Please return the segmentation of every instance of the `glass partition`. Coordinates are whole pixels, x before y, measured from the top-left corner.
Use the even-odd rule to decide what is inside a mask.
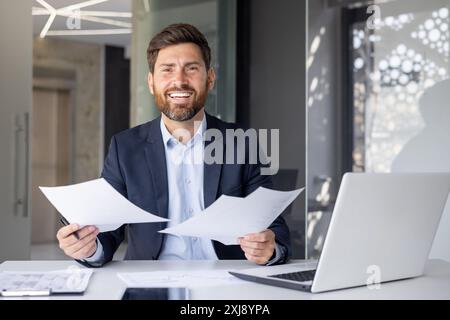
[[[449,76],[449,1],[425,1],[404,0],[378,5],[380,17],[373,20],[373,26],[365,21],[357,21],[351,25],[352,38],[354,134],[353,170],[369,172],[416,171],[444,169],[450,170],[450,153],[445,151],[450,148],[450,126],[448,126],[450,108],[445,99],[445,91],[449,92],[450,87]]]
[[[450,111],[449,0],[331,1],[309,1],[309,29],[308,86],[308,209],[307,226],[308,256],[314,258],[320,255],[329,224],[342,175],[347,171],[380,173],[399,172],[450,172]],[[431,257],[450,259],[450,209],[446,208],[433,247]]]
[[[352,163],[353,171],[386,173],[393,172],[450,172],[450,94],[449,13],[450,1],[446,0],[400,0],[377,4],[373,7],[379,15],[370,22],[357,20],[351,25],[352,45],[351,49],[353,88],[353,150]],[[431,252],[431,258],[450,259],[450,205],[445,208]]]

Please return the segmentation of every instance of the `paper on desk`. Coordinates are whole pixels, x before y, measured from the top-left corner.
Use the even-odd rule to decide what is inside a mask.
[[[53,293],[81,293],[85,291],[87,287],[93,271],[89,269],[83,269],[75,267],[70,269],[45,272],[26,272],[6,271],[0,272],[0,291],[20,291],[25,290],[30,291],[49,290]]]
[[[39,187],[47,198],[60,213],[71,223],[76,223],[81,226],[90,225],[94,225],[98,227],[101,232],[112,231],[124,224],[137,223],[164,222],[168,220],[147,212],[130,202],[118,192],[104,179],[98,179],[68,186],[52,187]]]
[[[236,239],[251,233],[257,233],[267,229],[270,225],[283,211],[289,204],[297,198],[304,188],[292,191],[278,191],[260,187],[256,191],[244,198],[234,197],[223,195],[210,206],[208,208],[182,223],[172,227],[159,231],[160,232],[183,236],[203,237],[219,241],[226,245],[238,244]]]
[[[225,270],[207,270],[185,271],[179,271],[172,270],[168,271],[141,272],[127,273],[117,273],[117,275],[122,281],[126,283],[127,287],[186,287],[190,288],[195,287],[213,286],[234,284],[238,284],[244,281],[234,277]]]

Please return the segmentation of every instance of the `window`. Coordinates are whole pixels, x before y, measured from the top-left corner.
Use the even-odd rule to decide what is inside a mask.
[[[351,98],[352,110],[353,139],[352,170],[359,172],[380,172],[403,171],[407,167],[412,169],[411,164],[414,160],[405,158],[404,154],[408,153],[414,139],[421,139],[425,130],[429,131],[433,127],[439,130],[439,117],[449,114],[442,109],[450,109],[449,102],[446,106],[438,99],[439,95],[434,93],[434,97],[428,104],[425,93],[437,90],[441,87],[447,87],[450,91],[449,76],[449,1],[429,1],[403,0],[379,5],[380,18],[370,20],[366,13],[366,8],[351,10],[350,17],[363,17],[354,19],[350,27],[351,46],[350,51],[351,62],[352,88]],[[441,135],[437,134],[435,140],[430,136],[429,146],[439,152],[446,144],[435,144]],[[439,134],[450,136],[450,127]],[[424,167],[415,169],[423,172]]]

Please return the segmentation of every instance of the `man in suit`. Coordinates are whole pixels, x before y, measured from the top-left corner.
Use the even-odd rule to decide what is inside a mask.
[[[169,223],[130,224],[111,232],[100,233],[93,225],[81,228],[75,224],[61,228],[56,235],[61,249],[69,256],[87,266],[96,267],[111,261],[115,252],[128,232],[128,246],[125,259],[134,260],[144,260],[247,259],[261,265],[285,263],[291,253],[289,230],[282,217],[278,217],[267,230],[240,238],[239,245],[226,246],[219,242],[203,238],[183,237],[158,233],[158,231],[180,223],[205,209],[223,194],[234,196],[246,196],[261,186],[271,188],[271,178],[261,174],[260,163],[212,163],[204,161],[205,149],[209,143],[204,137],[207,130],[213,129],[224,134],[227,129],[236,129],[234,125],[226,123],[205,113],[204,108],[208,92],[213,89],[216,77],[214,69],[210,66],[211,52],[206,39],[194,26],[186,24],[175,24],[165,28],[151,40],[147,52],[149,65],[148,86],[162,115],[156,119],[113,136],[101,176],[128,200],[145,210],[169,219]],[[191,161],[199,156],[202,161]]]

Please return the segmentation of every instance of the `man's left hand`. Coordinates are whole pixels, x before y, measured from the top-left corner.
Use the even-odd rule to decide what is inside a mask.
[[[244,237],[238,238],[239,243],[241,247],[245,254],[245,256],[248,260],[256,263],[261,265],[265,265],[270,259],[274,253],[275,247],[275,233],[271,230],[268,229],[259,233],[249,234]]]

